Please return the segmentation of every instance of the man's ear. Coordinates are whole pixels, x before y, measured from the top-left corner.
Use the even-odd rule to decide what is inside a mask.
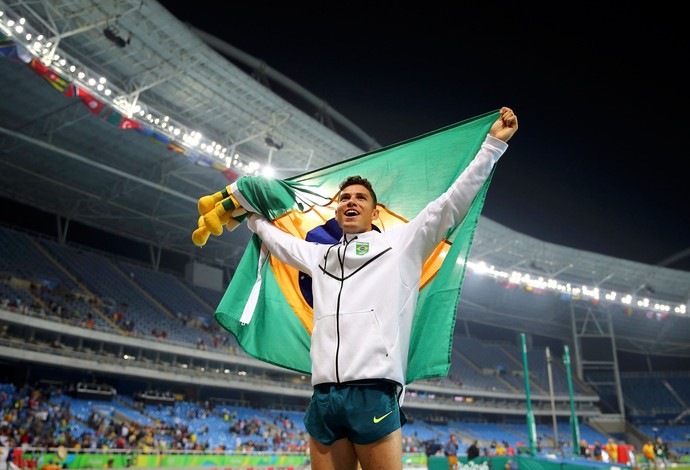
[[[372,212],[372,220],[378,220],[379,216],[379,209],[374,209]]]

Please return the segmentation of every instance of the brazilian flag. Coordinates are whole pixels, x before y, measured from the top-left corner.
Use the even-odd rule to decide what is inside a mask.
[[[333,219],[340,182],[352,175],[360,175],[370,180],[377,194],[380,217],[375,223],[382,232],[411,220],[431,201],[442,195],[473,160],[499,112],[495,111],[286,180],[275,180],[259,177],[242,177],[236,182],[237,188],[250,204],[280,228],[303,239],[330,243],[340,237],[339,230]],[[263,249],[261,240],[254,233],[214,316],[225,329],[233,334],[246,353],[260,360],[285,368],[309,374],[311,370],[309,351],[313,317],[308,276],[281,262]],[[425,264],[412,331],[408,360],[406,384],[420,379],[446,376],[449,370],[454,326],[466,264],[479,217],[491,179],[491,175],[480,190],[463,222],[450,229]]]

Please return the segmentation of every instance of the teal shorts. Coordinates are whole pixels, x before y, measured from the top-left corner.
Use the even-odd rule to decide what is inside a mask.
[[[339,439],[346,438],[356,444],[369,444],[375,442],[400,428],[407,420],[398,403],[397,388],[396,383],[384,381],[363,381],[344,384],[322,384],[316,385],[309,405],[304,417],[304,423],[309,435],[324,445],[330,445]]]

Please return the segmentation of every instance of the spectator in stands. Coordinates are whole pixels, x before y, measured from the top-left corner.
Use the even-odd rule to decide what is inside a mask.
[[[449,470],[457,470],[458,466],[458,459],[457,454],[459,447],[459,443],[455,434],[451,433],[449,440],[444,447],[444,454],[447,458],[448,462]]]
[[[608,456],[608,462],[613,463],[618,462],[618,446],[616,440],[610,437],[605,447],[606,452]]]
[[[595,461],[602,461],[603,457],[602,456],[602,448],[601,444],[599,440],[595,440],[592,452],[593,457]]]
[[[315,326],[311,335],[312,379],[314,391],[303,421],[310,436],[311,464],[313,468],[355,469],[358,460],[364,470],[373,468],[402,469],[402,426],[407,420],[399,405],[404,397],[405,373],[411,328],[424,261],[443,239],[449,229],[461,223],[476,196],[493,171],[494,165],[507,148],[507,142],[518,129],[518,119],[510,108],[503,107],[473,161],[444,194],[431,203],[409,222],[383,234],[373,226],[379,215],[375,193],[368,179],[357,176],[347,178],[340,185],[335,218],[343,233],[340,243],[330,246],[308,242],[291,236],[257,213],[248,213],[249,228],[260,237],[265,246],[280,260],[312,277]],[[338,342],[343,338],[352,338],[356,344]],[[414,197],[416,188],[410,187],[410,197]]]
[[[656,468],[655,459],[655,452],[653,440],[649,440],[645,442],[642,448],[643,457],[644,459],[645,467],[650,470]]]
[[[479,457],[480,453],[480,451],[478,445],[478,441],[474,440],[472,444],[468,447],[466,452],[467,454],[468,463],[475,459],[475,458]]]
[[[591,450],[586,439],[581,439],[580,442],[580,457],[587,458],[585,459],[590,459],[591,457]]]
[[[507,449],[505,445],[505,441],[501,442],[496,442],[496,444],[494,450],[494,454],[497,456],[505,456],[507,452]]]
[[[654,444],[655,456],[655,463],[657,469],[662,469],[668,467],[668,447],[661,436],[657,436],[656,440]]]

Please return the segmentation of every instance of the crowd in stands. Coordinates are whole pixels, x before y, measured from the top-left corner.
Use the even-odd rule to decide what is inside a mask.
[[[196,403],[186,403],[178,396],[169,392],[150,391],[133,395],[130,401],[120,399],[115,391],[109,395],[113,401],[75,400],[73,396],[80,390],[93,390],[96,384],[80,383],[82,387],[61,388],[55,385],[18,385],[0,383],[0,410],[2,414],[0,425],[0,447],[12,448],[18,446],[53,449],[63,446],[74,452],[90,450],[113,450],[137,453],[182,452],[192,451],[241,453],[258,452],[277,452],[308,453],[308,435],[294,413],[215,404],[204,401]],[[603,443],[597,439],[591,445],[585,438],[580,441],[579,454],[582,459],[616,463],[623,466],[633,466],[632,462],[640,462],[643,468],[649,470],[663,470],[675,458],[661,436],[647,442],[639,449],[622,441],[610,438]],[[477,440],[460,452],[475,450],[478,456],[511,456],[528,452],[527,446],[518,439],[514,444],[502,439],[483,440],[481,446]],[[415,431],[403,433],[403,452],[408,453],[442,453],[444,436],[439,433],[434,440],[424,441]],[[119,400],[118,406],[127,407],[144,418],[140,421],[114,418],[113,414],[103,413],[102,408],[113,408],[114,400]],[[219,429],[211,424],[214,420],[224,423]],[[89,404],[86,413],[82,407],[85,402]],[[537,451],[542,452],[539,440]],[[219,440],[218,433],[225,435]]]
[[[59,387],[42,388],[25,385],[16,390],[5,385],[0,393],[0,408],[2,412],[2,421],[0,425],[0,446],[26,445],[30,447],[55,448],[62,446],[72,449],[128,449],[140,452],[179,451],[221,451],[247,452],[260,451],[283,452],[307,452],[307,436],[291,419],[280,415],[271,419],[258,413],[256,418],[239,417],[237,412],[222,411],[206,402],[184,416],[174,416],[169,420],[156,419],[152,424],[142,424],[115,419],[92,408],[85,419],[80,419],[72,409],[71,402]],[[227,426],[228,441],[232,445],[219,445],[211,449],[209,435],[211,431],[206,424],[192,430],[188,422],[203,422],[212,414],[221,415]],[[144,402],[135,402],[133,407],[142,412],[146,409]],[[158,404],[159,410],[165,407],[172,416],[176,408]]]
[[[16,312],[24,314],[34,313],[42,317],[58,319],[64,321],[83,327],[93,329],[95,324],[94,317],[92,312],[83,312],[75,308],[70,308],[68,303],[59,297],[43,298],[39,297],[34,297],[30,304],[19,296],[11,298],[5,294],[0,295],[0,307]],[[32,289],[37,289],[38,293],[44,291],[36,287],[32,284]]]
[[[50,319],[54,319],[84,328],[95,329],[95,323],[94,312],[98,312],[103,317],[108,319],[108,324],[121,334],[130,335],[137,334],[135,322],[126,303],[107,302],[96,297],[85,297],[63,288],[59,289],[52,289],[48,286],[32,282],[29,287],[30,293],[24,297],[17,295],[10,296],[5,292],[0,292],[0,308],[24,314],[30,314]],[[196,347],[201,350],[218,349],[233,352],[234,348],[231,337],[215,322],[205,322],[192,315],[179,312],[175,315],[177,320],[183,326],[197,330],[205,336],[197,338]],[[169,332],[162,328],[152,328],[147,338],[163,341],[169,340]]]
[[[31,282],[28,286],[27,296],[17,295],[10,296],[7,291],[0,294],[0,307],[13,311],[26,314],[32,312],[44,317],[59,319],[84,327],[94,328],[94,317],[91,308],[100,308],[102,304],[99,299],[80,295],[63,287],[55,288],[36,282]],[[9,281],[5,278],[4,283]]]
[[[72,392],[55,386],[43,387],[25,385],[18,389],[10,384],[4,384],[0,396],[0,408],[3,414],[0,426],[0,445],[6,446],[13,442],[34,447],[52,448],[63,446],[72,449],[115,449],[142,452],[189,451],[248,452],[259,451],[304,453],[308,451],[308,437],[301,423],[296,422],[294,416],[276,411],[252,410],[250,416],[231,407],[212,405],[207,401],[186,408],[186,414],[170,404],[176,401],[172,394],[148,391],[134,396],[130,406],[133,411],[152,417],[150,424],[114,420],[110,415],[99,412],[95,406],[80,418],[80,413],[74,410],[69,396]],[[512,445],[506,441],[493,439],[482,448],[482,455],[514,455],[526,446],[520,442]],[[423,453],[430,445],[414,431],[403,435],[403,451],[407,453]],[[206,425],[212,415],[224,421],[225,444],[210,444],[220,441],[211,434],[218,431]],[[147,404],[148,399],[168,403]],[[189,423],[204,423],[195,428]],[[440,433],[437,438],[441,442],[445,438]]]

